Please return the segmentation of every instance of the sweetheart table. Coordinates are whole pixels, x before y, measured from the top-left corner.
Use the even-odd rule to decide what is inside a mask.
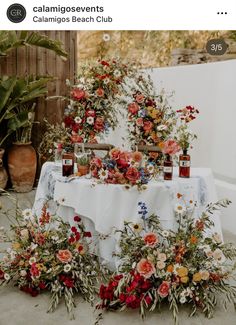
[[[174,208],[177,203],[177,193],[183,194],[186,201],[192,200],[198,202],[195,211],[195,216],[199,215],[206,205],[208,203],[217,201],[217,197],[211,170],[207,168],[191,168],[191,178],[186,179],[177,177],[177,168],[174,168],[174,176],[172,181],[157,181],[153,180],[148,183],[146,189],[138,192],[137,187],[132,187],[128,189],[123,185],[109,184],[98,184],[96,180],[83,177],[71,179],[61,176],[61,167],[52,162],[48,162],[43,165],[36,194],[34,209],[37,215],[40,215],[43,204],[49,200],[53,200],[59,206],[57,212],[63,218],[73,224],[73,217],[77,214],[81,215],[87,229],[91,231],[96,239],[96,244],[94,248],[100,257],[114,266],[114,259],[111,255],[115,252],[118,239],[118,234],[114,234],[114,229],[122,229],[124,221],[140,222],[140,217],[138,213],[139,209],[138,202],[144,202],[148,209],[149,214],[154,213],[160,217],[163,228],[172,230],[175,226]],[[211,217],[215,224],[213,232],[219,232],[222,236],[220,221],[219,212],[217,211]]]

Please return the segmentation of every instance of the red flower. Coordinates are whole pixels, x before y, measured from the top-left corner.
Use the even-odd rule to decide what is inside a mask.
[[[98,131],[103,131],[104,129],[104,118],[102,117],[97,117],[94,124],[94,129]]]
[[[118,167],[121,168],[126,168],[130,165],[129,164],[125,159],[118,159],[117,162]]]
[[[80,233],[77,232],[76,235],[76,241],[80,240],[81,235],[80,237]]]
[[[36,265],[36,263],[33,263],[31,266],[30,270],[30,274],[34,277],[36,277],[40,276],[40,272]]]
[[[170,283],[166,281],[163,281],[159,287],[158,290],[158,294],[163,298],[167,297],[169,293],[170,287]]]
[[[104,90],[102,88],[98,88],[96,91],[97,96],[102,97],[104,96]]]
[[[101,63],[103,66],[110,66],[110,64],[106,61],[102,60]]]
[[[125,302],[126,298],[126,295],[123,293],[122,292],[119,296],[119,298],[122,303]]]
[[[4,279],[4,273],[1,269],[0,271],[0,280],[3,279]]]
[[[92,237],[91,232],[84,232],[84,237]]]
[[[95,117],[96,115],[96,114],[95,110],[87,110],[85,114],[87,118],[88,117]]]
[[[73,236],[71,236],[68,241],[70,244],[74,243],[75,241],[75,237]]]
[[[131,167],[129,167],[126,173],[126,178],[132,183],[134,183],[139,179],[140,175],[140,174],[137,168]]]
[[[141,307],[140,306],[141,297],[138,297],[134,295],[131,295],[127,297],[125,302],[127,306],[133,309]]]
[[[66,116],[64,119],[65,126],[68,127],[72,127],[70,126],[74,125],[75,121],[74,123],[74,119],[69,116]]]
[[[46,284],[44,282],[40,282],[39,284],[39,288],[42,290],[46,289]]]
[[[74,219],[75,222],[80,222],[81,220],[82,219],[78,216],[75,216]]]
[[[74,88],[71,92],[71,96],[76,100],[80,101],[81,99],[85,98],[86,93],[85,92],[84,90],[78,88]]]
[[[83,142],[83,138],[77,134],[73,134],[71,137],[72,144],[73,143],[79,143]]]
[[[140,108],[138,104],[135,102],[131,103],[128,105],[128,111],[132,114],[134,115],[138,113],[136,112],[138,112]]]
[[[123,277],[122,273],[121,275],[116,275],[114,276],[114,280],[118,281],[123,278]]]
[[[152,130],[153,127],[153,123],[150,121],[144,121],[143,126],[143,130],[148,133]]]
[[[152,301],[151,297],[148,295],[144,298],[146,300],[144,301],[148,304],[146,305],[150,305]]]
[[[73,288],[74,286],[74,280],[68,277],[64,280],[64,284],[69,288]]]
[[[74,227],[71,227],[71,231],[74,233],[77,233],[77,231],[76,227],[72,226]]]

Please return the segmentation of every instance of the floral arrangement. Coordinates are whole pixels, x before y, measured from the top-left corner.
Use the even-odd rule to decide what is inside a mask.
[[[214,204],[210,204],[198,219],[193,218],[194,202],[184,203],[182,195],[178,193],[179,201],[176,207],[176,219],[178,227],[176,231],[162,229],[158,218],[154,215],[148,216],[148,212],[144,203],[140,202],[140,213],[141,220],[139,224],[125,223],[124,230],[120,231],[120,251],[118,255],[121,259],[119,272],[113,275],[107,285],[101,285],[100,290],[101,303],[98,308],[117,310],[132,309],[138,309],[144,318],[146,311],[153,311],[164,303],[168,303],[176,323],[178,323],[178,306],[186,304],[192,307],[191,316],[198,310],[202,311],[207,317],[212,317],[216,304],[216,295],[219,293],[224,295],[223,304],[236,301],[236,289],[227,282],[232,275],[235,268],[231,260],[236,258],[236,249],[230,244],[224,244],[219,234],[208,236],[206,232],[213,224],[209,217],[213,211],[229,204],[229,200],[221,200]]]
[[[193,106],[186,106],[185,108],[178,110],[177,111],[181,123],[180,124],[177,128],[175,138],[178,143],[182,149],[183,150],[188,150],[193,140],[197,139],[197,135],[195,134],[190,130],[189,129],[188,125],[191,121],[195,120],[198,114],[199,114],[199,110],[194,108]]]
[[[102,159],[98,157],[94,157],[91,161],[90,166],[92,176],[98,179],[102,182],[110,184],[124,184],[128,186],[132,186],[137,185],[141,189],[145,188],[145,184],[147,184],[151,177],[154,172],[154,166],[151,164],[143,164],[143,154],[137,151],[133,152],[123,151],[118,148],[114,148],[109,152],[108,157]]]
[[[54,124],[56,125],[50,124],[45,118],[44,123],[45,121],[46,131],[43,137],[38,149],[38,153],[39,153],[41,159],[46,160],[53,161],[55,157],[55,150],[61,150],[65,147],[72,142],[71,135],[69,129],[65,128],[65,127],[64,123],[60,124]]]
[[[70,85],[70,102],[65,112],[65,116],[64,121],[66,126],[72,130],[72,138],[74,142],[97,142],[96,136],[101,135],[108,132],[110,127],[114,129],[117,123],[116,105],[123,103],[120,95],[125,95],[125,90],[124,86],[125,82],[125,78],[129,75],[130,71],[127,65],[123,64],[118,60],[111,60],[107,61],[103,60],[99,60],[93,65],[83,67],[81,73],[78,77],[78,83],[75,85]]]
[[[74,217],[74,226],[70,227],[69,223],[65,222],[59,217],[50,215],[44,206],[40,219],[34,216],[31,209],[27,209],[23,211],[17,210],[16,223],[12,224],[10,235],[1,228],[0,237],[1,241],[7,242],[12,245],[4,252],[4,256],[0,263],[0,284],[7,284],[12,281],[21,290],[29,294],[34,297],[46,290],[51,292],[51,299],[49,311],[54,311],[62,297],[64,297],[68,313],[73,317],[73,309],[75,306],[74,296],[77,292],[81,293],[84,299],[90,302],[94,300],[99,280],[104,273],[99,264],[96,256],[89,252],[89,246],[91,242],[91,232],[86,232],[79,216]]]

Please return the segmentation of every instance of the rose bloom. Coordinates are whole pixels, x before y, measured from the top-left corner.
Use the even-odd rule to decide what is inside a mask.
[[[162,150],[164,154],[174,155],[175,154],[180,151],[180,147],[177,142],[171,139],[168,140],[164,142]]]
[[[206,281],[207,280],[208,280],[210,275],[208,271],[206,270],[202,270],[201,272],[200,270],[201,278],[201,279]]]
[[[132,104],[131,102],[128,106],[128,111],[132,114],[134,115],[138,113],[136,112],[138,112],[140,108],[138,104],[134,102]]]
[[[144,95],[140,94],[138,94],[135,96],[135,100],[139,103],[143,103],[145,98]]]
[[[120,158],[120,154],[121,152],[119,148],[114,148],[110,150],[109,154],[110,158],[115,159],[113,160],[118,160]]]
[[[102,131],[104,128],[104,118],[102,117],[97,117],[94,124],[94,129],[98,131]]]
[[[85,98],[86,94],[84,90],[83,89],[75,88],[71,91],[71,95],[74,99],[79,101],[80,100],[84,98]]]
[[[72,253],[67,249],[65,250],[59,250],[56,256],[57,256],[58,259],[63,263],[67,263],[71,261],[72,259]]]
[[[158,261],[156,265],[157,268],[161,270],[164,268],[165,268],[166,265],[164,261]]]
[[[140,117],[138,119],[137,117],[136,124],[138,126],[143,126],[143,119],[144,118]]]
[[[152,130],[153,126],[153,123],[150,121],[145,121],[143,124],[143,130],[148,133]]]
[[[87,110],[85,113],[86,117],[95,117],[96,115],[96,114],[95,110]]]
[[[138,151],[136,151],[132,153],[132,157],[135,162],[141,162],[141,161],[143,157],[142,153]]]
[[[146,245],[152,247],[153,247],[159,242],[158,238],[156,234],[152,232],[148,232],[150,233],[145,234],[143,238]]]
[[[104,96],[104,90],[102,88],[98,88],[96,91],[97,96],[102,97]]]
[[[144,258],[142,259],[141,259],[137,265],[137,269],[138,273],[144,277],[145,278],[149,278],[154,274],[155,270],[155,268],[152,262]]]
[[[140,175],[139,171],[135,168],[133,167],[129,167],[126,173],[126,178],[132,183],[134,183],[139,179]]]
[[[163,281],[159,287],[158,290],[157,289],[159,295],[163,298],[167,297],[169,293],[170,287],[170,283],[166,281]]]

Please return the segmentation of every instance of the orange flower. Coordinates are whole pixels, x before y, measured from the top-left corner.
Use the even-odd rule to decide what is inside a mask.
[[[168,265],[167,268],[167,272],[172,273],[174,269],[173,265]]]
[[[143,258],[144,259],[141,259],[139,263],[137,265],[137,271],[138,271],[140,275],[145,276],[143,277],[148,278],[152,276],[153,273],[154,275],[155,269],[155,268],[152,262],[148,260]]]
[[[132,153],[132,157],[135,162],[140,162],[141,161],[143,156],[142,157],[142,153],[138,151],[136,151]]]
[[[192,235],[190,238],[190,243],[192,244],[196,244],[198,242],[198,238],[196,236]]]
[[[177,193],[177,198],[180,199],[183,195],[179,193]]]
[[[71,261],[72,259],[72,254],[69,250],[65,249],[67,250],[59,250],[56,256],[57,256],[58,259],[63,263],[67,263]]]
[[[145,234],[143,238],[146,245],[152,247],[154,247],[159,241],[157,235],[154,233],[150,232],[150,233]]]

